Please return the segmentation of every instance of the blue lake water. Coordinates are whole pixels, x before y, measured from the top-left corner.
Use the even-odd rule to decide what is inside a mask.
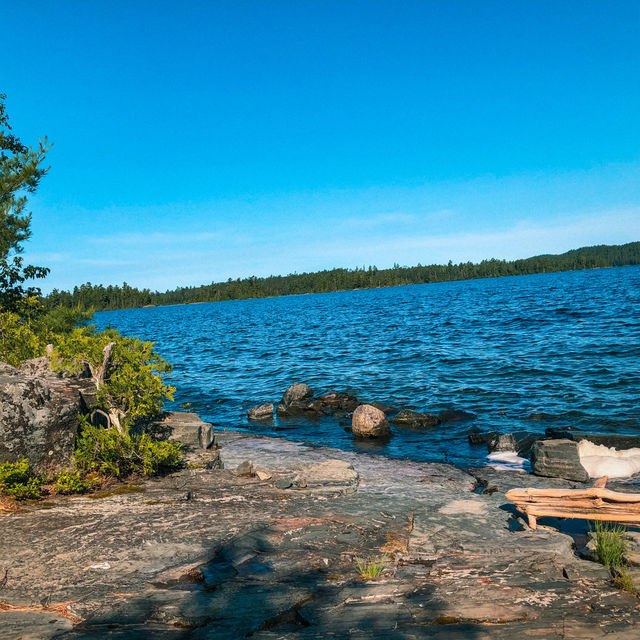
[[[95,314],[99,327],[113,326],[125,334],[155,341],[157,350],[175,366],[169,380],[177,389],[174,406],[185,402],[217,428],[242,429],[321,444],[419,460],[448,461],[464,467],[484,462],[487,447],[469,445],[466,436],[470,427],[507,432],[521,429],[542,433],[548,427],[570,427],[609,433],[640,433],[640,267],[618,268],[465,281],[332,293],[104,312]],[[452,407],[478,414],[472,423],[444,424],[421,433],[396,429],[388,444],[355,442],[336,418],[279,420],[269,427],[247,422],[246,408],[267,401],[277,401],[291,382],[307,382],[315,391],[346,390],[367,401],[377,400],[396,406],[410,405],[418,410],[433,412]]]

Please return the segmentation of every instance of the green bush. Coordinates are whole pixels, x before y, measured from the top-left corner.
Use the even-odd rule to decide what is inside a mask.
[[[44,345],[41,340],[18,314],[10,312],[3,312],[0,306],[0,361],[5,362],[13,366],[19,366],[23,361],[40,356],[44,353]]]
[[[623,564],[626,547],[626,543],[624,537],[626,531],[625,527],[608,522],[596,521],[594,526],[596,545],[596,553],[598,558],[601,563],[611,570],[619,567]]]
[[[57,475],[54,487],[53,489],[55,493],[67,495],[76,494],[81,494],[86,493],[94,489],[100,484],[98,479],[94,477],[83,477],[78,471],[73,472],[62,472]]]
[[[26,458],[15,463],[7,462],[0,464],[0,493],[14,498],[18,500],[36,499],[42,496],[42,481],[33,472],[27,459]]]
[[[154,343],[124,336],[112,328],[97,333],[94,327],[75,328],[69,333],[58,335],[52,365],[56,370],[74,373],[88,368],[96,388],[99,404],[108,414],[112,424],[121,432],[128,431],[135,423],[157,417],[160,413],[165,399],[173,399],[174,388],[164,384],[161,374],[171,372],[171,365],[153,351]]]
[[[182,463],[181,444],[155,440],[146,433],[138,437],[120,433],[114,428],[106,429],[86,423],[77,441],[77,447],[74,454],[76,469],[81,472],[98,472],[104,475],[119,478],[137,474],[148,476],[177,468]]]

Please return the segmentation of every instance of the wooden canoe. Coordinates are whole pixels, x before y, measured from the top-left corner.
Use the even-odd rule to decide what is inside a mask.
[[[573,490],[555,489],[535,489],[531,488],[513,489],[506,493],[506,498],[515,504],[519,511],[527,515],[530,528],[536,530],[536,518],[545,516],[608,521],[626,523],[640,523],[640,494],[611,491],[605,488],[607,477],[598,480],[593,488]]]

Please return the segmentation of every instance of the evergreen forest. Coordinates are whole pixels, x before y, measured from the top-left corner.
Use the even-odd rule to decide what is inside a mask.
[[[277,276],[240,278],[193,287],[181,287],[164,292],[153,292],[148,289],[138,289],[127,284],[112,286],[95,285],[88,283],[74,287],[73,291],[59,291],[54,289],[46,298],[46,304],[51,308],[61,307],[100,311],[161,305],[197,303],[327,292],[462,280],[633,265],[640,265],[640,241],[620,245],[600,245],[581,248],[556,255],[543,255],[511,261],[488,259],[477,263],[467,262],[455,264],[450,261],[447,265],[420,265],[410,267],[395,265],[391,268],[379,269],[373,266],[351,269],[340,268],[315,272]]]

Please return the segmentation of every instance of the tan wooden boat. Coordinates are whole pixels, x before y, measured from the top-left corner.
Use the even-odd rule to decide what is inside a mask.
[[[607,476],[596,480],[593,488],[573,490],[555,489],[535,489],[531,488],[513,489],[506,493],[506,498],[514,503],[519,511],[527,515],[530,528],[535,530],[537,526],[536,518],[545,516],[607,521],[634,524],[640,522],[640,494],[611,491],[605,488]]]

